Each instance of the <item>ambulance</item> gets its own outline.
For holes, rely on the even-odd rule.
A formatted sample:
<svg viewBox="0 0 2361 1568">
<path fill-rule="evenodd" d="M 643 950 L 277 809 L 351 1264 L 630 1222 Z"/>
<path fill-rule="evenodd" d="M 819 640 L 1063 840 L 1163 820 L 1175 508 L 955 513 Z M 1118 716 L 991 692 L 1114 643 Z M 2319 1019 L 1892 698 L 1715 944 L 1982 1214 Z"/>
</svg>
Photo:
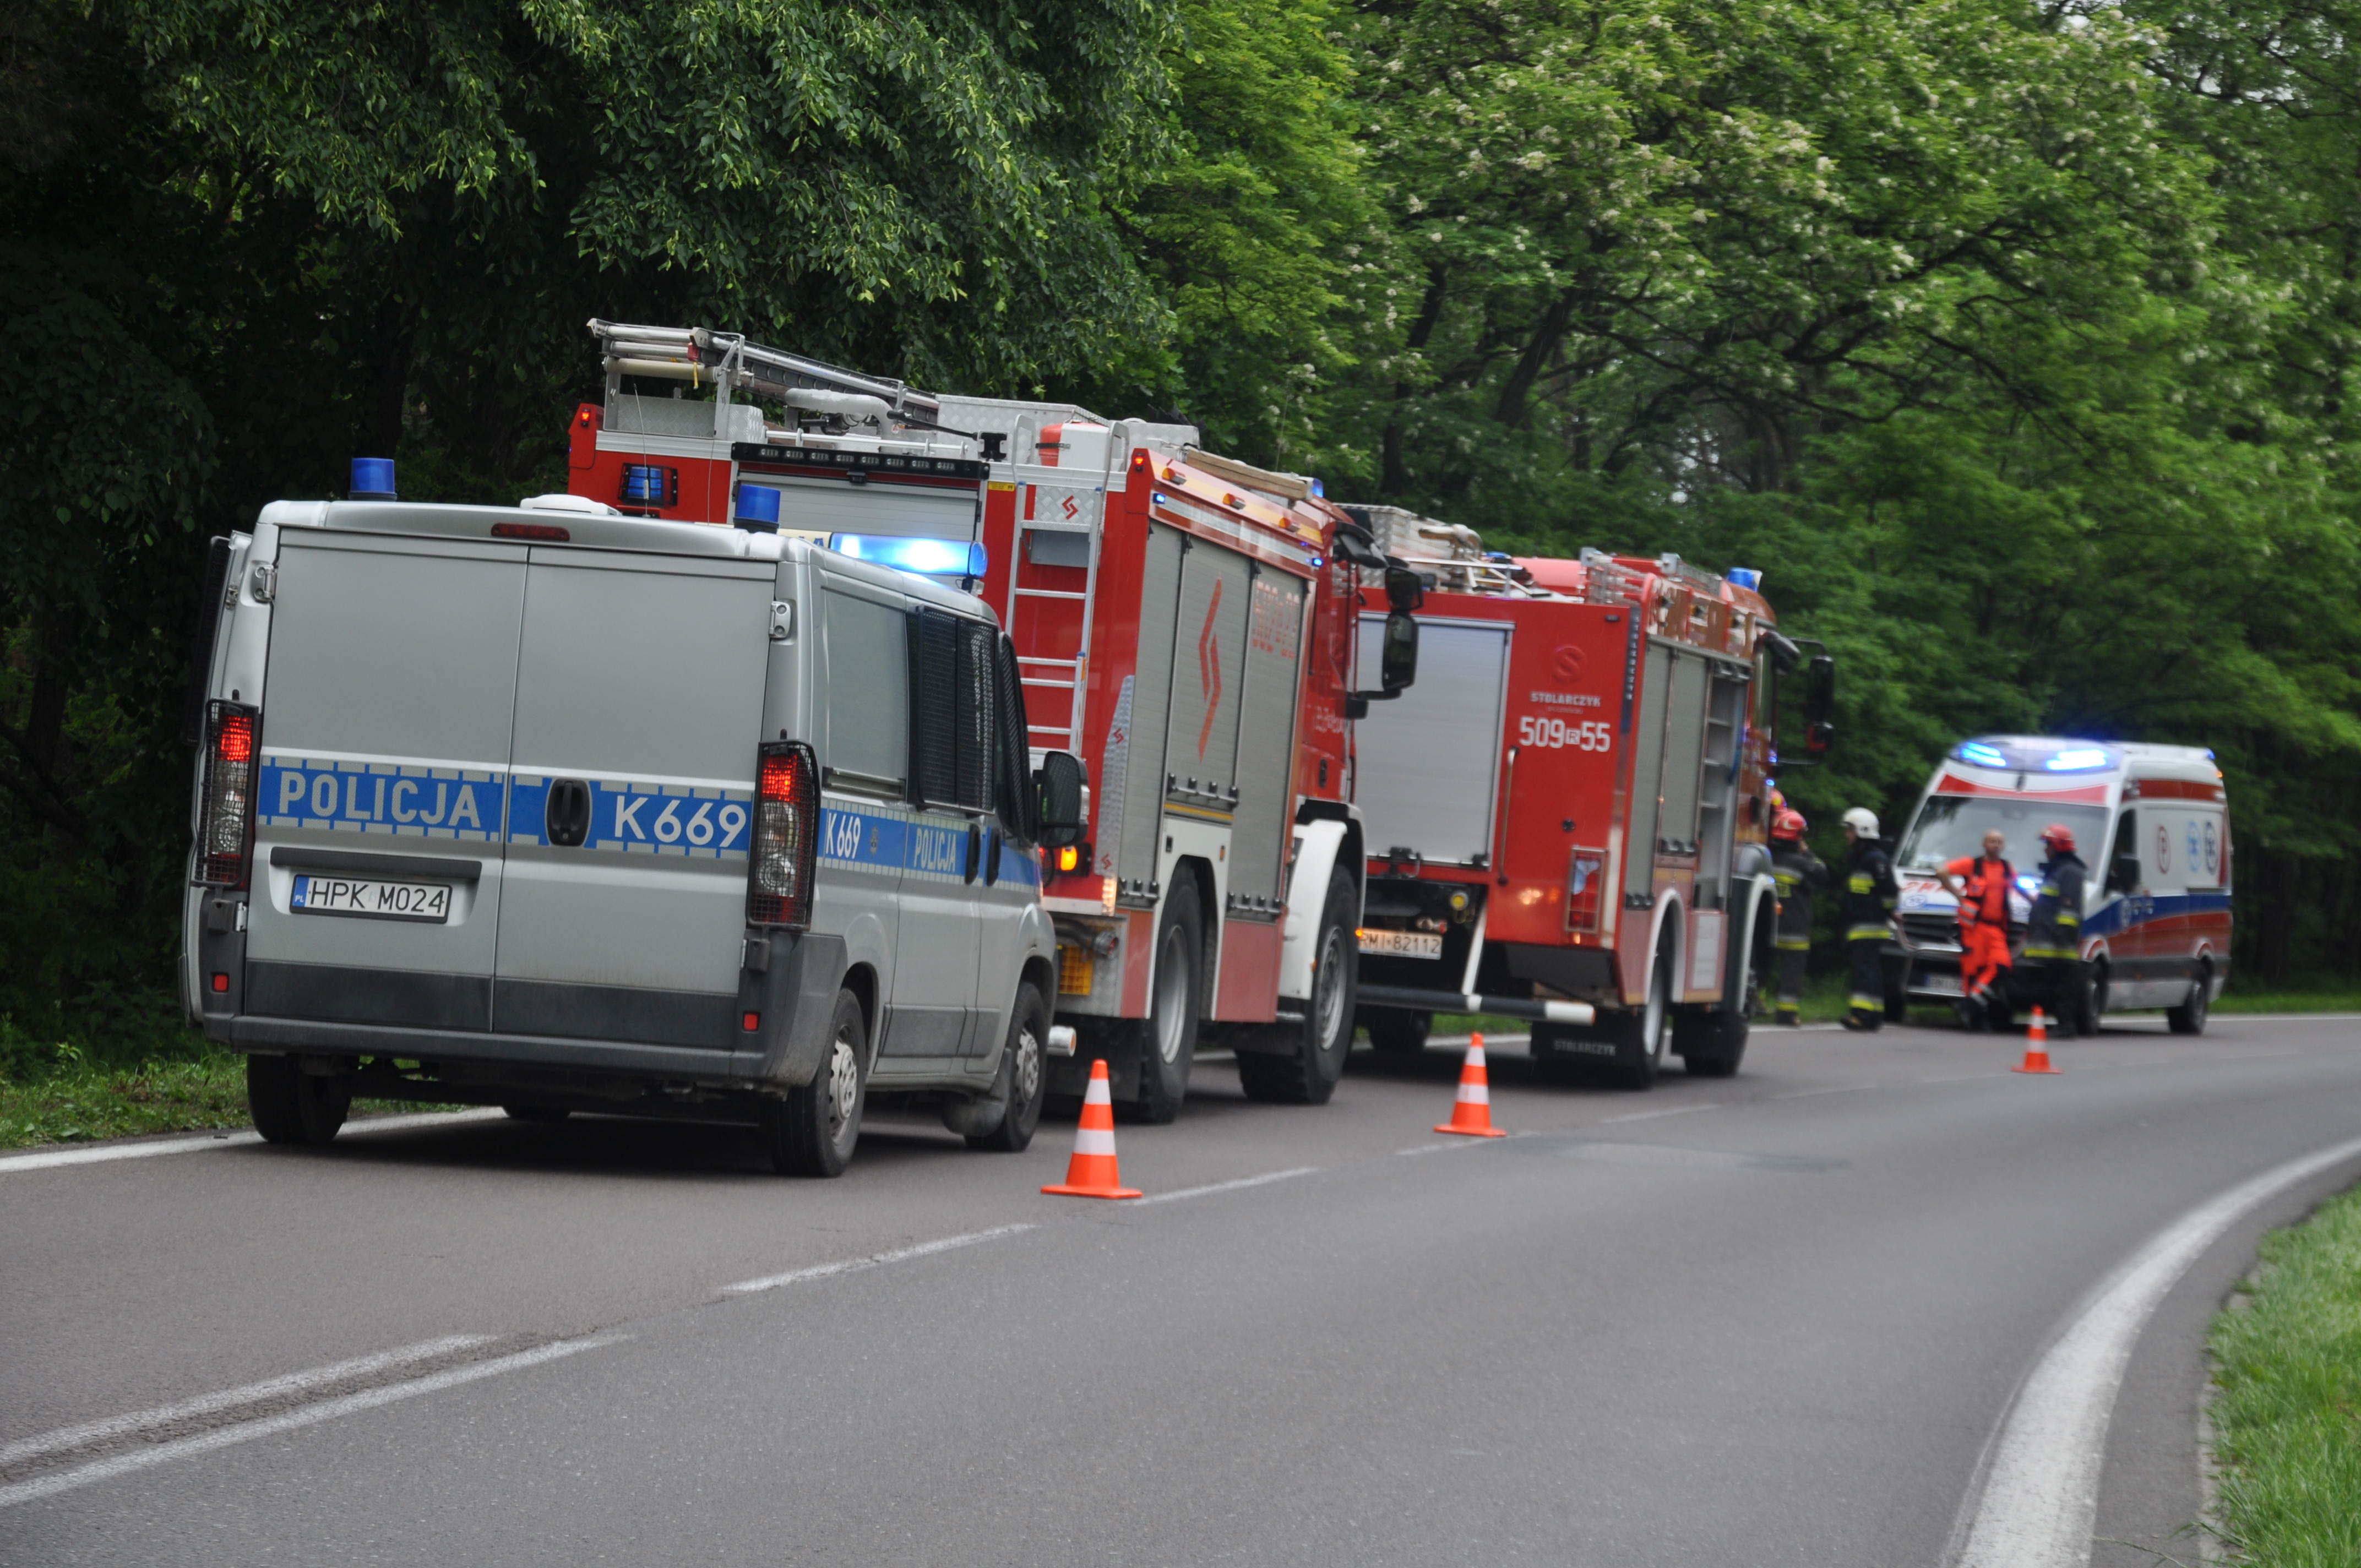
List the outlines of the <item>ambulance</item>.
<svg viewBox="0 0 2361 1568">
<path fill-rule="evenodd" d="M 1962 994 L 1955 899 L 1939 880 L 1946 862 L 1979 854 L 1985 833 L 1999 828 L 2017 880 L 2010 900 L 2012 949 L 2020 948 L 2044 854 L 2037 835 L 2052 822 L 2069 828 L 2088 871 L 2081 927 L 2087 978 L 2074 1024 L 2086 1031 L 2108 1015 L 2162 1008 L 2174 1033 L 2201 1034 L 2229 974 L 2232 920 L 2231 838 L 2224 782 L 2211 751 L 2192 747 L 1999 734 L 1963 740 L 1938 765 L 1902 835 L 1894 860 L 1902 888 L 1896 941 L 1888 950 L 1887 1015 L 1898 1019 L 1911 1003 L 1953 1003 Z"/>
</svg>

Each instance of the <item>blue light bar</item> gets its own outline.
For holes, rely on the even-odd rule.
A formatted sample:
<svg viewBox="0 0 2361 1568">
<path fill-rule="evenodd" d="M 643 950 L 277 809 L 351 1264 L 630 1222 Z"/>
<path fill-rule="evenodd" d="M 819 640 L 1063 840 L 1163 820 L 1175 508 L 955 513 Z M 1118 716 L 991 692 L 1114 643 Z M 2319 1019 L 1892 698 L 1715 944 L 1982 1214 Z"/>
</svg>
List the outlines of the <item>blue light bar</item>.
<svg viewBox="0 0 2361 1568">
<path fill-rule="evenodd" d="M 2045 770 L 2052 772 L 2072 772 L 2105 768 L 2112 765 L 2112 758 L 2105 750 L 2095 748 L 2060 750 L 2044 762 Z"/>
<path fill-rule="evenodd" d="M 983 577 L 987 570 L 987 554 L 981 544 L 954 539 L 837 533 L 830 537 L 829 547 L 846 555 L 920 576 Z"/>
<path fill-rule="evenodd" d="M 1953 754 L 1955 758 L 1976 765 L 1998 769 L 2007 768 L 2010 764 L 2005 755 L 1996 749 L 1982 742 L 1969 741 L 1957 746 Z"/>
<path fill-rule="evenodd" d="M 355 499 L 393 500 L 397 499 L 395 480 L 395 463 L 390 458 L 355 457 L 350 463 L 351 481 L 348 495 Z"/>
<path fill-rule="evenodd" d="M 1759 593 L 1762 577 L 1760 570 L 1734 566 L 1726 573 L 1727 579 L 1734 586 Z"/>
<path fill-rule="evenodd" d="M 2037 894 L 2040 883 L 2039 875 L 2025 874 L 2017 877 L 2016 881 L 2019 888 L 2028 895 Z"/>
</svg>

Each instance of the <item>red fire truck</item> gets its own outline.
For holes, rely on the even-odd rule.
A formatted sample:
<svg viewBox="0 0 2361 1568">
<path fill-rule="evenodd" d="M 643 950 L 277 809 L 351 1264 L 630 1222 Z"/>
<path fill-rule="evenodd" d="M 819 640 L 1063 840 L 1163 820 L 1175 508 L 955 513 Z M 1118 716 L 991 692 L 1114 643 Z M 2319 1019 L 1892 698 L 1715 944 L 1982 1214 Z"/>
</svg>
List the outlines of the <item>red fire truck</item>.
<svg viewBox="0 0 2361 1568">
<path fill-rule="evenodd" d="M 1532 1019 L 1534 1060 L 1546 1077 L 1598 1076 L 1645 1087 L 1672 1052 L 1695 1074 L 1723 1077 L 1738 1070 L 1760 978 L 1769 972 L 1776 904 L 1766 847 L 1779 676 L 1804 666 L 1804 649 L 1779 634 L 1752 573 L 1711 574 L 1679 561 L 1585 554 L 1576 562 L 1488 554 L 1472 532 L 1387 508 L 1355 509 L 1379 546 L 1430 580 L 1418 618 L 1422 648 L 1418 686 L 1360 727 L 1358 792 L 1370 851 L 1361 948 L 1360 1019 L 1379 1051 L 1420 1050 L 1433 1013 L 1484 1013 Z M 1808 665 L 1805 720 L 1816 749 L 1827 747 L 1833 667 L 1823 653 Z"/>
<path fill-rule="evenodd" d="M 1366 839 L 1352 798 L 1354 717 L 1409 688 L 1416 668 L 1415 578 L 1373 549 L 1365 528 L 1323 497 L 1318 480 L 1258 469 L 1199 449 L 1192 427 L 1103 419 L 1069 405 L 935 396 L 713 332 L 592 322 L 608 377 L 605 401 L 577 410 L 572 493 L 640 514 L 804 533 L 864 556 L 959 581 L 997 609 L 1018 656 L 1033 744 L 1081 755 L 1093 782 L 1089 841 L 1054 853 L 1044 889 L 1060 937 L 1059 1021 L 1076 1030 L 1077 1053 L 1051 1060 L 1051 1092 L 1080 1095 L 1093 1058 L 1107 1060 L 1117 1102 L 1155 1122 L 1178 1113 L 1200 1042 L 1234 1049 L 1247 1094 L 1277 1102 L 1324 1102 L 1339 1077 L 1351 1036 Z M 1360 641 L 1376 683 L 1358 690 Z M 1356 640 L 1364 616 L 1383 630 Z"/>
</svg>

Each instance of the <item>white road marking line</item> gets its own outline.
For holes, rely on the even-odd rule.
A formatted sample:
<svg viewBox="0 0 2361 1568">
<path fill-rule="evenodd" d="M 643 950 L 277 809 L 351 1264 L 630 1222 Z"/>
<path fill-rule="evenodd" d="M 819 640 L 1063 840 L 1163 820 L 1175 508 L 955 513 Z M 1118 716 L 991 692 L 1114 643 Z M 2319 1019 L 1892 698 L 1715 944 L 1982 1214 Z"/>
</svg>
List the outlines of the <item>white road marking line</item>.
<svg viewBox="0 0 2361 1568">
<path fill-rule="evenodd" d="M 1784 1092 L 1769 1096 L 1775 1101 L 1867 1091 L 1882 1087 L 1876 1083 L 1840 1086 Z"/>
<path fill-rule="evenodd" d="M 0 1157 L 0 1174 L 148 1157 L 240 1146 L 260 1142 L 258 1133 L 246 1131 L 196 1137 L 50 1150 Z M 465 1124 L 501 1117 L 505 1113 L 497 1108 L 483 1108 L 450 1113 L 423 1113 L 366 1118 L 346 1124 L 339 1137 L 435 1126 Z"/>
<path fill-rule="evenodd" d="M 2129 1256 L 2084 1300 L 2026 1378 L 1993 1441 L 1980 1492 L 1962 1511 L 1966 1542 L 1953 1560 L 1957 1568 L 2083 1568 L 2090 1562 L 2100 1479 L 2111 1412 L 2133 1349 L 2150 1315 L 2191 1266 L 2240 1219 L 2287 1189 L 2361 1155 L 2360 1137 L 2282 1164 L 2227 1190 L 2178 1219 Z"/>
<path fill-rule="evenodd" d="M 434 1358 L 489 1343 L 493 1335 L 457 1334 L 329 1365 L 147 1409 L 76 1424 L 0 1446 L 0 1468 L 13 1467 L 27 1461 L 85 1447 L 145 1430 Z"/>
<path fill-rule="evenodd" d="M 1455 1138 L 1451 1142 L 1422 1145 L 1396 1150 L 1398 1156 L 1420 1156 L 1458 1151 L 1470 1148 L 1487 1146 L 1500 1140 L 1468 1138 Z"/>
<path fill-rule="evenodd" d="M 1136 1201 L 1132 1206 L 1180 1201 L 1215 1193 L 1246 1189 L 1314 1173 L 1318 1168 L 1296 1168 L 1193 1188 L 1149 1195 Z"/>
<path fill-rule="evenodd" d="M 926 1256 L 1037 1228 L 1029 1223 L 1017 1223 L 948 1237 L 890 1251 L 792 1270 L 719 1287 L 724 1294 L 757 1293 L 800 1282 L 857 1272 L 888 1264 Z"/>
<path fill-rule="evenodd" d="M 1601 1119 L 1600 1124 L 1608 1124 L 1636 1122 L 1708 1111 L 1721 1108 L 1718 1102 L 1630 1113 Z"/>
<path fill-rule="evenodd" d="M 622 1335 L 602 1335 L 557 1342 L 505 1356 L 464 1365 L 407 1381 L 310 1404 L 292 1410 L 136 1450 L 55 1474 L 0 1486 L 0 1509 L 167 1463 L 391 1404 L 401 1400 L 561 1359 L 628 1338 Z"/>
</svg>

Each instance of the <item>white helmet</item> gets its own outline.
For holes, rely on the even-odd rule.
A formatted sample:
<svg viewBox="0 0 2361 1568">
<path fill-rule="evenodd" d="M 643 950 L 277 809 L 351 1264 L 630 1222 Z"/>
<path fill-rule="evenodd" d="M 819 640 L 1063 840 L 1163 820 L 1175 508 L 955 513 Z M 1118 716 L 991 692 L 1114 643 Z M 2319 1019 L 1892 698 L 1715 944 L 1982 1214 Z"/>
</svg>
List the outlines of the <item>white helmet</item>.
<svg viewBox="0 0 2361 1568">
<path fill-rule="evenodd" d="M 1878 820 L 1874 813 L 1864 807 L 1855 806 L 1845 811 L 1840 818 L 1842 825 L 1854 830 L 1859 837 L 1872 839 L 1879 838 Z"/>
</svg>

